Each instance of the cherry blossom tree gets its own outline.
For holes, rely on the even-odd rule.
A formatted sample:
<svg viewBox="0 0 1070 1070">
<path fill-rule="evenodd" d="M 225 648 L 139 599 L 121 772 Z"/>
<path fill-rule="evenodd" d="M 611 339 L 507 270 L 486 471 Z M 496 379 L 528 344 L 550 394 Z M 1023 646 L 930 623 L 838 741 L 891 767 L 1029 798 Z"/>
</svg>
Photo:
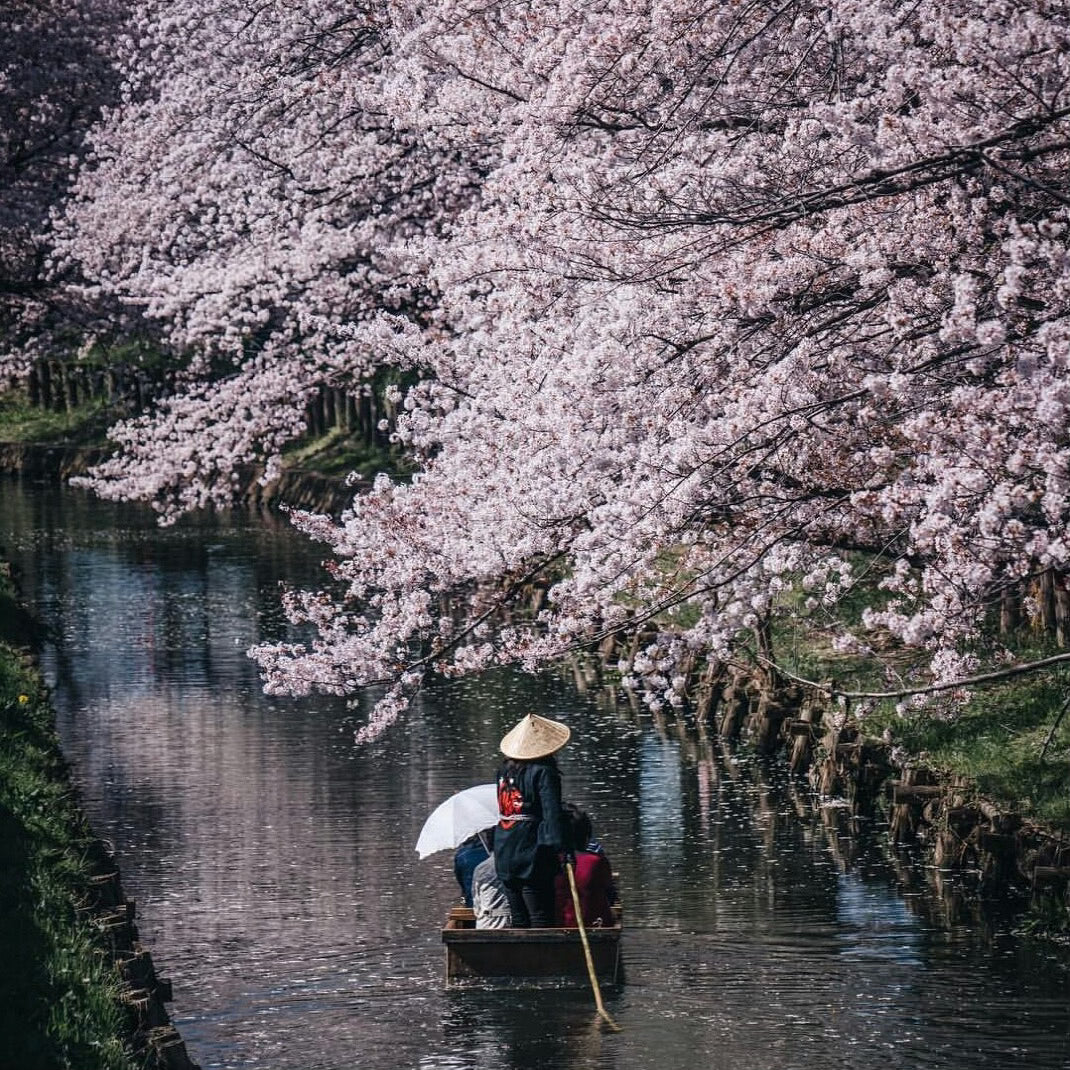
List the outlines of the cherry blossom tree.
<svg viewBox="0 0 1070 1070">
<path fill-rule="evenodd" d="M 390 19 L 377 3 L 200 1 L 180 5 L 148 0 L 132 6 L 130 34 L 120 59 L 126 80 L 123 102 L 94 133 L 91 153 L 59 228 L 61 254 L 104 293 L 159 326 L 162 344 L 186 363 L 183 389 L 151 412 L 113 430 L 124 452 L 99 470 L 97 488 L 109 496 L 148 498 L 168 521 L 189 508 L 231 501 L 235 468 L 266 458 L 270 480 L 282 446 L 303 434 L 306 401 L 324 382 L 357 391 L 376 363 L 367 341 L 336 329 L 389 309 L 419 321 L 429 302 L 426 281 L 398 251 L 408 239 L 439 233 L 476 190 L 482 149 L 460 152 L 448 134 L 408 129 L 391 115 L 383 70 L 390 57 Z"/>
<path fill-rule="evenodd" d="M 283 5 L 208 5 L 188 24 L 143 5 L 145 41 L 176 26 L 190 49 L 97 135 L 101 161 L 85 174 L 69 222 L 81 265 L 170 325 L 176 345 L 239 356 L 234 386 L 197 386 L 159 419 L 122 430 L 127 451 L 98 477 L 103 492 L 154 497 L 168 512 L 206 499 L 183 488 L 221 486 L 247 451 L 231 434 L 243 421 L 272 446 L 296 430 L 294 400 L 324 373 L 358 377 L 369 365 L 395 364 L 422 376 L 406 396 L 398 434 L 423 465 L 411 483 L 381 478 L 339 520 L 298 513 L 297 526 L 332 549 L 332 579 L 322 592 L 292 592 L 289 611 L 317 632 L 309 643 L 257 649 L 272 691 L 388 689 L 365 736 L 385 728 L 427 672 L 464 673 L 507 661 L 533 667 L 613 633 L 656 634 L 625 669 L 657 704 L 682 702 L 682 662 L 696 653 L 727 660 L 738 640 L 806 593 L 810 613 L 836 623 L 836 604 L 865 568 L 880 571 L 885 594 L 841 644 L 864 646 L 875 630 L 917 649 L 938 682 L 969 672 L 994 598 L 1043 570 L 1068 571 L 1068 148 L 1070 25 L 1059 3 L 875 0 L 697 5 L 682 1 L 515 5 L 455 0 L 390 5 L 360 14 L 376 38 L 339 66 L 295 60 L 342 9 L 324 0 L 296 15 Z M 94 262 L 93 220 L 145 188 L 144 203 Z M 359 156 L 375 173 L 338 163 L 333 132 L 359 112 Z M 342 233 L 360 249 L 357 279 L 314 256 Z M 538 613 L 524 612 L 532 583 L 548 591 Z M 416 197 L 421 181 L 445 183 L 445 193 Z M 179 441 L 197 454 L 166 460 Z M 153 166 L 130 171 L 140 152 Z"/>
<path fill-rule="evenodd" d="M 25 364 L 27 354 L 55 330 L 79 330 L 99 311 L 72 299 L 72 291 L 57 285 L 47 269 L 50 252 L 49 221 L 51 211 L 62 203 L 86 134 L 119 89 L 110 44 L 122 26 L 122 6 L 112 0 L 8 0 L 3 9 L 4 48 L 0 58 L 0 370 L 15 372 Z"/>
</svg>

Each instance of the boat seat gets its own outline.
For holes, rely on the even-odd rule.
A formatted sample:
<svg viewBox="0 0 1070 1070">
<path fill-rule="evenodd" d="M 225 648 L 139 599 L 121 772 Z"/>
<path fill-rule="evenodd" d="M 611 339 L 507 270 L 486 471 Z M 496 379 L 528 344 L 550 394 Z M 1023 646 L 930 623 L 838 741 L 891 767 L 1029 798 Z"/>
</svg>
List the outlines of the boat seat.
<svg viewBox="0 0 1070 1070">
<path fill-rule="evenodd" d="M 448 917 L 447 928 L 469 928 L 475 926 L 475 916 L 472 908 L 461 905 L 451 907 Z"/>
</svg>

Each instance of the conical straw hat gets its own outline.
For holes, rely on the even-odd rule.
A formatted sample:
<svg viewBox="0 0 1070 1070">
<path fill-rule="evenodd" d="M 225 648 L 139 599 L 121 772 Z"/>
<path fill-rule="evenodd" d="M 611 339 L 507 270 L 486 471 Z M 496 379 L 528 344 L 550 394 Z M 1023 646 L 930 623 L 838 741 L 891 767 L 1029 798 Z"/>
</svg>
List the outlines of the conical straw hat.
<svg viewBox="0 0 1070 1070">
<path fill-rule="evenodd" d="M 550 755 L 558 750 L 568 742 L 572 731 L 562 723 L 531 713 L 526 716 L 503 737 L 499 747 L 506 757 L 518 760 L 530 760 Z"/>
</svg>

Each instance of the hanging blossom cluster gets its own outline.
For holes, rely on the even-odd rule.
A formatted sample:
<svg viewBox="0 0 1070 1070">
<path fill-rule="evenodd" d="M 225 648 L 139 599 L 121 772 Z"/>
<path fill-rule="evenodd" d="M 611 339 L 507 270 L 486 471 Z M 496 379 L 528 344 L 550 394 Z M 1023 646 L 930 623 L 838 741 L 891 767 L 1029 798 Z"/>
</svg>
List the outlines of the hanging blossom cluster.
<svg viewBox="0 0 1070 1070">
<path fill-rule="evenodd" d="M 450 131 L 415 130 L 396 120 L 384 71 L 391 62 L 391 21 L 380 3 L 313 2 L 252 4 L 245 0 L 197 0 L 177 6 L 162 0 L 130 4 L 126 34 L 117 47 L 116 61 L 125 78 L 122 102 L 95 129 L 65 210 L 54 222 L 54 270 L 76 271 L 92 291 L 118 301 L 154 330 L 159 347 L 184 359 L 183 390 L 153 415 L 114 428 L 122 459 L 99 470 L 94 485 L 106 497 L 148 499 L 168 523 L 190 508 L 231 497 L 234 469 L 265 460 L 271 473 L 282 446 L 304 434 L 306 401 L 323 384 L 356 392 L 380 363 L 382 327 L 372 322 L 365 337 L 333 329 L 333 325 L 363 323 L 390 312 L 420 321 L 433 298 L 424 266 L 403 250 L 413 238 L 437 235 L 474 196 L 488 147 L 483 141 L 457 149 Z"/>
<path fill-rule="evenodd" d="M 100 492 L 154 499 L 167 515 L 219 496 L 239 463 L 298 432 L 297 404 L 324 374 L 357 378 L 383 363 L 418 371 L 396 432 L 422 464 L 410 483 L 381 478 L 338 519 L 298 513 L 295 524 L 331 549 L 331 581 L 322 592 L 293 592 L 288 612 L 315 629 L 313 641 L 257 648 L 269 690 L 288 693 L 387 685 L 367 738 L 398 716 L 426 672 L 469 673 L 503 661 L 533 667 L 612 633 L 656 634 L 623 669 L 659 703 L 680 702 L 683 663 L 697 654 L 727 658 L 738 638 L 784 610 L 802 579 L 809 612 L 830 614 L 854 581 L 853 554 L 883 560 L 885 597 L 863 626 L 919 648 L 938 677 L 954 679 L 994 597 L 1043 570 L 1070 571 L 1070 375 L 1069 27 L 1061 3 L 872 0 L 704 5 L 678 0 L 566 0 L 528 5 L 447 0 L 352 5 L 201 0 L 184 6 L 138 3 L 125 63 L 128 97 L 101 125 L 61 225 L 61 253 L 104 290 L 163 324 L 172 345 L 195 354 L 188 392 L 157 415 L 118 430 L 124 451 L 95 478 Z M 221 388 L 203 383 L 222 357 L 237 365 Z M 547 591 L 539 612 L 523 613 L 533 583 Z M 840 636 L 844 649 L 869 641 L 865 632 Z"/>
</svg>

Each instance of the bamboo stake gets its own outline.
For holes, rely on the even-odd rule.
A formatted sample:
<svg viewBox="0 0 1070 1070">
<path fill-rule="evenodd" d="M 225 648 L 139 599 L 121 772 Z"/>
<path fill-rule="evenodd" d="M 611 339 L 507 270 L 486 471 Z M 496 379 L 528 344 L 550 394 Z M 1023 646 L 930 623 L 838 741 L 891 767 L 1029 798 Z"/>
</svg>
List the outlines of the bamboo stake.
<svg viewBox="0 0 1070 1070">
<path fill-rule="evenodd" d="M 599 1015 L 613 1031 L 618 1032 L 622 1030 L 605 1009 L 583 920 L 582 907 L 575 879 L 573 863 L 566 861 L 566 866 L 576 918 L 576 922 L 580 935 L 597 1010 Z"/>
<path fill-rule="evenodd" d="M 1014 676 L 1028 673 L 1057 664 L 1070 661 L 1070 651 L 1030 662 L 1016 664 L 1007 668 L 943 683 L 882 692 L 854 691 L 844 691 L 828 684 L 810 680 L 792 673 L 758 654 L 758 660 L 764 662 L 788 679 L 819 691 L 833 698 L 862 699 L 887 699 L 934 693 L 1007 679 Z"/>
<path fill-rule="evenodd" d="M 1060 723 L 1070 708 L 1070 696 L 1068 696 L 1053 723 L 1042 748 L 1040 755 L 1040 761 L 1044 760 L 1047 751 L 1053 740 Z"/>
</svg>

